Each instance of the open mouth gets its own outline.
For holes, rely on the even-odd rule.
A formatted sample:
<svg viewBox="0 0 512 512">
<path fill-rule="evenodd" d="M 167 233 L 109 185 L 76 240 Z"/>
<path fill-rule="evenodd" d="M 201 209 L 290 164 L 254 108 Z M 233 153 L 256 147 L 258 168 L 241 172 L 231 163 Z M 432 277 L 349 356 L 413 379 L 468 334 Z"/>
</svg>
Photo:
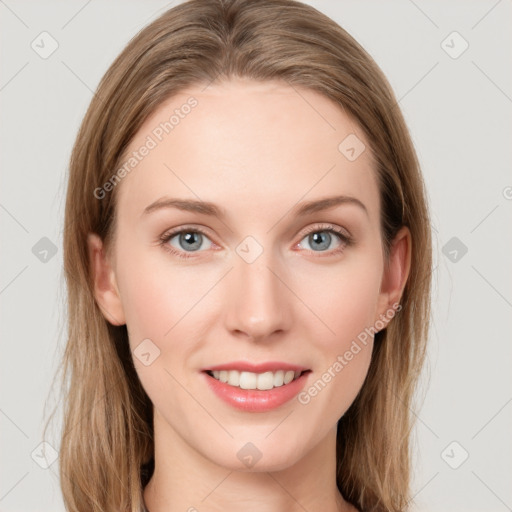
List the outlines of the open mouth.
<svg viewBox="0 0 512 512">
<path fill-rule="evenodd" d="M 246 371 L 230 370 L 207 370 L 206 373 L 211 377 L 230 386 L 241 389 L 254 390 L 270 390 L 274 388 L 285 386 L 290 383 L 296 380 L 302 375 L 311 371 L 311 370 L 298 371 L 286 370 L 269 371 L 260 373 L 255 373 Z"/>
</svg>

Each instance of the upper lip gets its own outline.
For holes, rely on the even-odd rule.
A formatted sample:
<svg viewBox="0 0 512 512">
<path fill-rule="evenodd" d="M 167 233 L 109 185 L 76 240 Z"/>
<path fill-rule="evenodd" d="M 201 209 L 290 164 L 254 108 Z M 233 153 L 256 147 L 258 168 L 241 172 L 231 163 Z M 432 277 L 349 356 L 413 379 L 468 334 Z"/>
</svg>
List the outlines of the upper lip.
<svg viewBox="0 0 512 512">
<path fill-rule="evenodd" d="M 205 368 L 201 371 L 213 371 L 232 370 L 245 371 L 255 373 L 262 373 L 270 371 L 274 372 L 279 370 L 292 371 L 298 371 L 302 372 L 308 370 L 306 367 L 283 362 L 273 361 L 265 362 L 256 364 L 244 361 L 234 361 Z"/>
</svg>

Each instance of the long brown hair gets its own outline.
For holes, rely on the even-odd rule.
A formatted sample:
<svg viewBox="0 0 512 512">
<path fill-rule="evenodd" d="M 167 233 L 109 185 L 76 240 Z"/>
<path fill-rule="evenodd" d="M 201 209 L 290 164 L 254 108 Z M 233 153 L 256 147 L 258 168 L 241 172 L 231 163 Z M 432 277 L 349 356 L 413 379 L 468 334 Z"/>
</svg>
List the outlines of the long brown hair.
<svg viewBox="0 0 512 512">
<path fill-rule="evenodd" d="M 143 488 L 151 475 L 154 454 L 152 404 L 139 381 L 130 354 L 126 326 L 113 326 L 106 321 L 94 299 L 92 274 L 87 246 L 87 233 L 96 232 L 110 249 L 115 215 L 116 188 L 99 200 L 94 191 L 108 181 L 121 165 L 124 152 L 142 124 L 162 102 L 191 85 L 204 84 L 237 76 L 258 80 L 279 80 L 321 93 L 354 117 L 364 131 L 374 155 L 381 200 L 381 227 L 386 260 L 395 234 L 404 225 L 412 234 L 412 257 L 410 274 L 401 301 L 402 309 L 385 329 L 376 334 L 369 372 L 359 395 L 338 424 L 337 451 L 337 484 L 344 498 L 363 511 L 404 511 L 409 501 L 411 410 L 415 387 L 424 360 L 430 317 L 431 234 L 426 192 L 411 138 L 389 83 L 369 54 L 339 25 L 310 6 L 290 0 L 190 0 L 171 9 L 138 33 L 118 56 L 100 82 L 80 128 L 70 160 L 64 229 L 64 273 L 66 278 L 68 315 L 67 342 L 61 365 L 65 404 L 60 452 L 60 478 L 66 508 L 72 512 L 141 511 Z"/>
</svg>

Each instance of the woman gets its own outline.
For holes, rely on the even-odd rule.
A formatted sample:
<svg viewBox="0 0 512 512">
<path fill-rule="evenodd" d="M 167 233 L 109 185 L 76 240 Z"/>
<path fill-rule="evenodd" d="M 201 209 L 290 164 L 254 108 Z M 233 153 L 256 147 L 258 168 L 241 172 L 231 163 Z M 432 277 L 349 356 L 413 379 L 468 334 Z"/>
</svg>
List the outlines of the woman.
<svg viewBox="0 0 512 512">
<path fill-rule="evenodd" d="M 71 158 L 65 220 L 64 253 L 69 309 L 68 341 L 63 362 L 66 402 L 60 457 L 60 474 L 65 503 L 70 511 L 258 510 L 403 511 L 409 502 L 411 403 L 424 356 L 429 322 L 431 250 L 430 227 L 425 188 L 411 139 L 391 88 L 375 62 L 347 32 L 312 7 L 289 0 L 191 0 L 169 10 L 134 37 L 103 77 L 81 126 Z"/>
</svg>

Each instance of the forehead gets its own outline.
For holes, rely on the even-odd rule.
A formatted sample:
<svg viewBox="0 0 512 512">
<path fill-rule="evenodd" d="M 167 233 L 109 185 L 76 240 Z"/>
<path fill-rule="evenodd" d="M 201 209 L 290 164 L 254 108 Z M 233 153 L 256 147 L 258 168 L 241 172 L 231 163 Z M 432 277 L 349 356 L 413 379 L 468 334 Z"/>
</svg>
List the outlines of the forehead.
<svg viewBox="0 0 512 512">
<path fill-rule="evenodd" d="M 366 204 L 371 215 L 378 217 L 378 192 L 372 155 L 365 137 L 358 123 L 337 105 L 319 93 L 280 82 L 258 82 L 240 79 L 207 86 L 194 86 L 177 94 L 160 105 L 145 122 L 129 145 L 124 163 L 131 157 L 133 166 L 118 187 L 118 209 L 128 208 L 134 216 L 141 213 L 147 205 L 166 194 L 176 197 L 210 201 L 231 208 L 238 214 L 259 215 L 266 207 L 274 211 L 277 204 L 283 212 L 301 199 L 309 200 L 337 193 L 356 196 Z"/>
</svg>

